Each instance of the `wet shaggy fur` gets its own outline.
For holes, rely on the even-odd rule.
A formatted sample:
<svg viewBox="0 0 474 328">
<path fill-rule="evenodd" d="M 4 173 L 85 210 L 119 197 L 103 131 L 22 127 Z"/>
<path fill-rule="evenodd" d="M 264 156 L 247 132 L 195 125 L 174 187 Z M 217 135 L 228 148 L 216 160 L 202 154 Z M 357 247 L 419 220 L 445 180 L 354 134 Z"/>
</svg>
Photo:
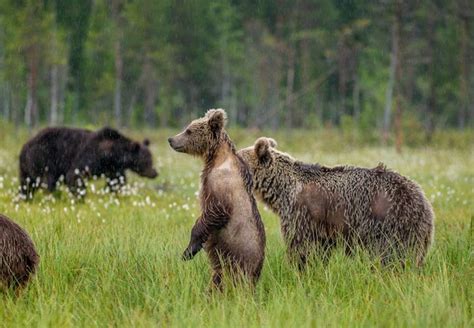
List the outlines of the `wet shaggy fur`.
<svg viewBox="0 0 474 328">
<path fill-rule="evenodd" d="M 108 179 L 109 189 L 116 190 L 125 184 L 125 170 L 129 169 L 143 176 L 150 178 L 156 177 L 157 173 L 153 166 L 152 155 L 148 148 L 149 141 L 145 140 L 142 144 L 129 139 L 113 129 L 106 127 L 95 132 L 83 129 L 59 127 L 43 129 L 23 146 L 20 155 L 20 195 L 24 198 L 32 198 L 36 189 L 42 186 L 53 192 L 56 188 L 58 181 L 63 177 L 70 190 L 76 195 L 85 196 L 85 178 L 104 175 Z"/>
<path fill-rule="evenodd" d="M 381 258 L 385 264 L 395 259 L 404 260 L 411 256 L 421 265 L 432 241 L 434 230 L 434 213 L 421 188 L 415 183 L 397 173 L 387 169 L 381 164 L 374 169 L 344 166 L 330 168 L 315 164 L 305 164 L 276 149 L 276 142 L 269 138 L 259 138 L 253 146 L 238 152 L 249 165 L 253 175 L 255 191 L 258 197 L 280 216 L 282 233 L 288 247 L 289 254 L 300 266 L 305 264 L 308 257 L 313 250 L 322 251 L 326 256 L 333 246 L 342 241 L 345 245 L 348 253 L 358 244 Z"/>
<path fill-rule="evenodd" d="M 0 214 L 0 289 L 21 287 L 25 286 L 35 272 L 39 262 L 39 257 L 32 241 L 26 232 L 19 226 L 5 216 Z"/>
<path fill-rule="evenodd" d="M 205 116 L 190 123 L 184 131 L 169 140 L 171 147 L 177 151 L 199 156 L 204 160 L 204 168 L 201 175 L 200 201 L 202 213 L 193 227 L 189 244 L 183 255 L 184 260 L 190 260 L 203 246 L 208 254 L 213 271 L 212 280 L 212 287 L 222 288 L 222 276 L 224 272 L 230 273 L 233 278 L 239 281 L 241 277 L 246 277 L 252 284 L 256 283 L 260 275 L 264 259 L 265 237 L 265 231 L 252 192 L 252 179 L 247 165 L 236 153 L 235 147 L 224 129 L 226 119 L 224 110 L 209 110 Z"/>
</svg>

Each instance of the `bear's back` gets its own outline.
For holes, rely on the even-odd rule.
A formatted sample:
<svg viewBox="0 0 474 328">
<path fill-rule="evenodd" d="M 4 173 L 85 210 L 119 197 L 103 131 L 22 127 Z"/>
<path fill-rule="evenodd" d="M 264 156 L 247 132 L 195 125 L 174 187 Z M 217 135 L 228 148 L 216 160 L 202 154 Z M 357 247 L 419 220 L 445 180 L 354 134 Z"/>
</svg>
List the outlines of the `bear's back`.
<svg viewBox="0 0 474 328">
<path fill-rule="evenodd" d="M 34 137 L 30 139 L 27 143 L 32 144 L 38 143 L 43 144 L 49 144 L 56 143 L 60 140 L 68 141 L 74 143 L 80 142 L 81 141 L 92 133 L 92 131 L 85 129 L 74 128 L 62 127 L 49 127 L 41 130 Z"/>
<path fill-rule="evenodd" d="M 89 130 L 60 127 L 55 127 L 51 128 L 46 128 L 42 130 L 25 144 L 22 149 L 20 156 L 20 160 L 25 167 L 30 166 L 40 166 L 36 169 L 41 169 L 45 166 L 62 171 L 66 170 L 75 157 L 80 148 L 85 144 L 88 137 L 93 133 Z"/>
</svg>

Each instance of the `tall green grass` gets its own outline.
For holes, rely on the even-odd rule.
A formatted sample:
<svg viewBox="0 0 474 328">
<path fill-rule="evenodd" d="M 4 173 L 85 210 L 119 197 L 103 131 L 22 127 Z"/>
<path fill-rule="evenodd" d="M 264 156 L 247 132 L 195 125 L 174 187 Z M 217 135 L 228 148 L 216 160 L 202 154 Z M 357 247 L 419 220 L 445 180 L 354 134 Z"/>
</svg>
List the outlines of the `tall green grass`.
<svg viewBox="0 0 474 328">
<path fill-rule="evenodd" d="M 390 327 L 473 327 L 474 263 L 472 222 L 474 214 L 474 154 L 471 134 L 448 136 L 455 144 L 443 143 L 410 149 L 398 156 L 391 148 L 350 143 L 335 131 L 261 132 L 231 129 L 231 135 L 239 148 L 250 145 L 260 135 L 274 136 L 279 143 L 279 148 L 303 160 L 327 165 L 348 164 L 374 167 L 379 161 L 419 182 L 434 205 L 436 216 L 436 231 L 434 244 L 424 267 L 393 270 L 381 268 L 362 252 L 348 258 L 338 249 L 326 265 L 315 260 L 305 272 L 298 273 L 287 261 L 279 227 L 278 218 L 263 206 L 259 206 L 265 224 L 267 236 L 266 260 L 261 278 L 254 293 L 245 289 L 229 287 L 224 293 L 207 294 L 210 272 L 205 254 L 200 252 L 192 262 L 182 262 L 179 257 L 187 244 L 190 231 L 199 211 L 196 195 L 198 188 L 201 163 L 196 159 L 172 152 L 166 144 L 166 137 L 176 131 L 151 132 L 142 134 L 130 133 L 136 137 L 150 136 L 160 175 L 155 181 L 144 180 L 130 174 L 131 186 L 124 195 L 116 196 L 102 193 L 103 181 L 92 181 L 85 202 L 76 202 L 64 192 L 52 195 L 40 192 L 31 203 L 16 203 L 18 151 L 28 136 L 27 131 L 5 128 L 0 134 L 0 212 L 9 216 L 29 231 L 41 256 L 39 271 L 27 289 L 17 298 L 9 294 L 0 296 L 0 327 L 52 326 L 63 327 L 127 326 L 148 327 L 153 326 L 306 327 L 377 326 Z"/>
</svg>

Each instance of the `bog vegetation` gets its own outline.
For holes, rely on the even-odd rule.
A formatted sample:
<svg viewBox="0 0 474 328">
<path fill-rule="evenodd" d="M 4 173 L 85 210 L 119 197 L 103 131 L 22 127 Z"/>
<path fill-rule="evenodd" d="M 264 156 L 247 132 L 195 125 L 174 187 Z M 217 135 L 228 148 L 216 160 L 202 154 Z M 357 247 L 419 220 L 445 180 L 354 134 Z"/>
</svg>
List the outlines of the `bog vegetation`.
<svg viewBox="0 0 474 328">
<path fill-rule="evenodd" d="M 351 257 L 345 256 L 342 249 L 338 249 L 326 265 L 315 261 L 301 274 L 287 262 L 277 216 L 259 204 L 267 235 L 266 258 L 261 278 L 254 293 L 244 289 L 230 287 L 222 294 L 207 295 L 210 273 L 206 255 L 200 254 L 191 262 L 182 262 L 180 256 L 187 244 L 190 230 L 199 212 L 197 197 L 200 163 L 172 151 L 165 139 L 176 132 L 171 130 L 135 132 L 125 131 L 139 140 L 149 136 L 160 174 L 156 180 L 146 180 L 130 175 L 130 184 L 119 196 L 103 192 L 104 181 L 90 181 L 88 198 L 80 202 L 68 196 L 66 190 L 52 195 L 40 192 L 30 203 L 15 202 L 18 185 L 18 153 L 29 132 L 3 124 L 0 133 L 0 211 L 14 219 L 29 232 L 41 256 L 39 271 L 27 289 L 17 298 L 10 294 L 0 296 L 0 326 L 21 327 L 30 325 L 71 327 L 116 326 L 267 326 L 384 326 L 469 327 L 473 325 L 473 280 L 474 154 L 472 132 L 451 132 L 435 133 L 432 145 L 407 147 L 400 156 L 394 149 L 360 141 L 357 137 L 329 129 L 313 131 L 296 130 L 283 132 L 231 129 L 229 133 L 239 148 L 250 145 L 260 135 L 274 136 L 279 142 L 279 148 L 305 161 L 323 163 L 327 165 L 346 164 L 374 167 L 380 161 L 418 182 L 424 189 L 436 212 L 436 231 L 434 244 L 423 268 L 409 267 L 404 270 L 382 268 L 362 251 Z"/>
</svg>

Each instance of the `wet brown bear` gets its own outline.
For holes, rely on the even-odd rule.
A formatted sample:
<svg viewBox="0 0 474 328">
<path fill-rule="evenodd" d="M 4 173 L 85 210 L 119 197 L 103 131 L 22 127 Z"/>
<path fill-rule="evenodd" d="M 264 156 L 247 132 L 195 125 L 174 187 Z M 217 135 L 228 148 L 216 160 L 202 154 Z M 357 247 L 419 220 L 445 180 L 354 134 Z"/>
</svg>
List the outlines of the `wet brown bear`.
<svg viewBox="0 0 474 328">
<path fill-rule="evenodd" d="M 226 113 L 221 109 L 210 109 L 205 116 L 191 122 L 184 131 L 168 140 L 172 148 L 177 151 L 201 157 L 204 161 L 204 168 L 201 175 L 200 201 L 202 213 L 193 227 L 189 244 L 183 255 L 183 259 L 189 260 L 204 247 L 209 257 L 213 270 L 212 285 L 220 289 L 223 271 L 231 273 L 232 278 L 239 278 L 241 273 L 253 283 L 259 278 L 264 260 L 265 236 L 264 228 L 252 192 L 252 179 L 246 164 L 236 153 L 235 146 L 224 129 L 226 121 Z"/>
<path fill-rule="evenodd" d="M 25 286 L 36 270 L 39 261 L 39 257 L 36 251 L 33 243 L 27 233 L 19 226 L 5 216 L 0 214 L 0 290 L 7 288 L 13 288 Z"/>
<path fill-rule="evenodd" d="M 152 156 L 148 146 L 150 141 L 146 140 L 141 144 L 131 140 L 113 129 L 106 127 L 95 132 L 83 129 L 59 127 L 43 129 L 23 146 L 20 155 L 20 195 L 24 198 L 32 198 L 36 189 L 42 186 L 46 187 L 49 191 L 54 191 L 61 177 L 65 177 L 65 182 L 73 193 L 78 196 L 85 196 L 85 178 L 104 175 L 108 180 L 108 185 L 112 191 L 125 184 L 125 170 L 129 169 L 144 177 L 155 178 L 158 174 L 153 167 Z"/>
<path fill-rule="evenodd" d="M 384 264 L 395 258 L 404 259 L 413 254 L 418 264 L 422 264 L 424 258 L 432 241 L 434 229 L 434 213 L 421 188 L 415 183 L 381 165 L 373 169 L 345 166 L 330 168 L 315 164 L 305 164 L 276 149 L 276 142 L 269 138 L 259 138 L 254 146 L 240 150 L 239 153 L 249 165 L 253 177 L 256 194 L 275 212 L 280 216 L 282 233 L 289 249 L 289 255 L 295 259 L 300 267 L 304 266 L 310 251 L 318 250 L 327 255 L 337 241 L 343 240 L 348 252 L 357 244 L 382 257 Z"/>
</svg>

